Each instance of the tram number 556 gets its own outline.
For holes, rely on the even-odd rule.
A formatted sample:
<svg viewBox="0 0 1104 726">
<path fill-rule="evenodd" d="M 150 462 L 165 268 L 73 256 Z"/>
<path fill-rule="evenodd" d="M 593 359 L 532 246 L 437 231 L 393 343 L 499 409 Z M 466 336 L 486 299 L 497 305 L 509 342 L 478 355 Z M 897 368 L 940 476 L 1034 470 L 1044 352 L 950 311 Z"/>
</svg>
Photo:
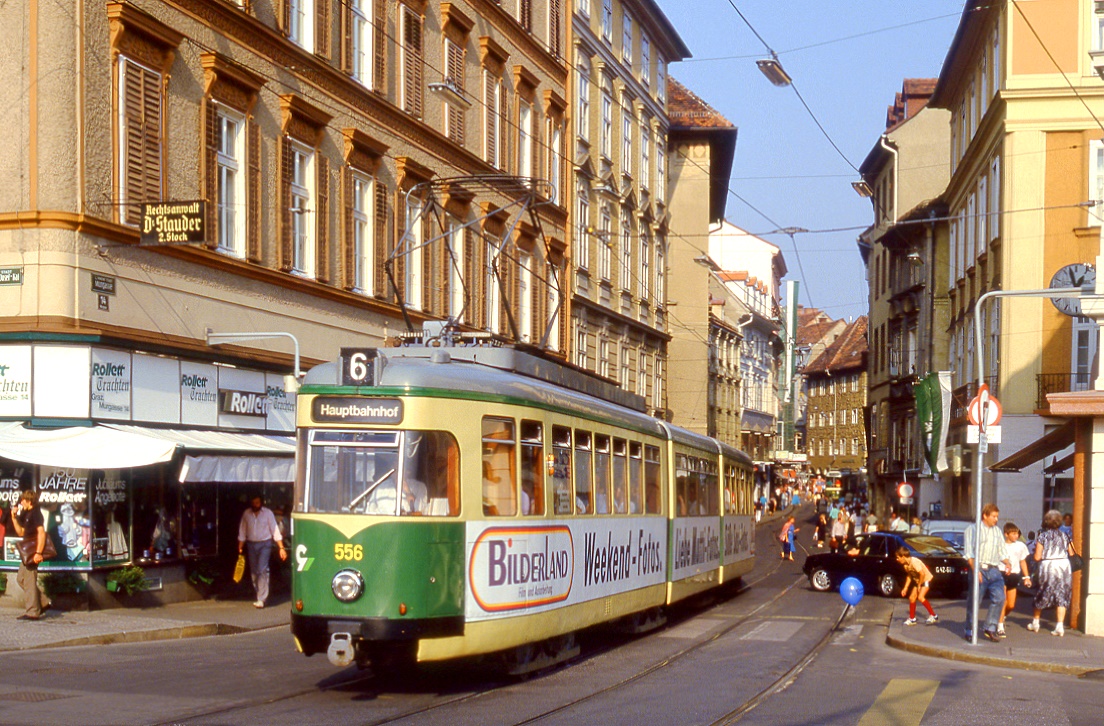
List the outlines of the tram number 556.
<svg viewBox="0 0 1104 726">
<path fill-rule="evenodd" d="M 341 349 L 342 369 L 342 385 L 349 386 L 359 386 L 374 385 L 377 352 L 373 349 L 359 348 L 343 348 Z"/>
<path fill-rule="evenodd" d="M 354 545 L 350 543 L 335 543 L 334 548 L 334 554 L 335 560 L 342 561 L 361 561 L 363 558 L 363 548 L 361 544 Z"/>
</svg>

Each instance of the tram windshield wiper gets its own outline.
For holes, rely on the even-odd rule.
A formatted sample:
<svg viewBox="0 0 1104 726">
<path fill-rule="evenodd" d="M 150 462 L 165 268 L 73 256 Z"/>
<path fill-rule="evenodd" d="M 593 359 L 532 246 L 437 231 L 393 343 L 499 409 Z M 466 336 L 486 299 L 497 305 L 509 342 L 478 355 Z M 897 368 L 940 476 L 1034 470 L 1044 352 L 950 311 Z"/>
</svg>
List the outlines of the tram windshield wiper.
<svg viewBox="0 0 1104 726">
<path fill-rule="evenodd" d="M 361 493 L 356 497 L 347 505 L 343 509 L 343 511 L 350 512 L 366 497 L 374 491 L 382 482 L 395 473 L 396 469 L 392 468 L 371 484 Z"/>
</svg>

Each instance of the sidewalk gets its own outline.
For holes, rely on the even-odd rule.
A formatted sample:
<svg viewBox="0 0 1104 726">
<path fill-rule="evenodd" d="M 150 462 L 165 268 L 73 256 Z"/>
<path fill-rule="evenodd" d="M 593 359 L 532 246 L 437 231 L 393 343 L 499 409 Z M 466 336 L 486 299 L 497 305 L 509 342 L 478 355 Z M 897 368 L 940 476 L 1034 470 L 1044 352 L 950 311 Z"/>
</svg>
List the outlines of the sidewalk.
<svg viewBox="0 0 1104 726">
<path fill-rule="evenodd" d="M 181 603 L 143 609 L 127 608 L 86 611 L 47 611 L 41 620 L 34 622 L 15 620 L 23 611 L 10 595 L 0 598 L 0 621 L 5 623 L 0 630 L 0 652 L 52 647 L 138 642 L 239 633 L 288 626 L 290 618 L 287 593 L 280 597 L 273 597 L 264 609 L 253 608 L 251 600 L 210 600 Z"/>
<path fill-rule="evenodd" d="M 1025 626 L 1030 622 L 1030 597 L 1021 595 L 1016 610 L 1009 614 L 1006 623 L 1007 638 L 996 644 L 980 635 L 976 646 L 965 640 L 963 635 L 967 611 L 965 599 L 957 600 L 932 601 L 941 621 L 935 626 L 924 626 L 922 616 L 927 617 L 922 607 L 918 608 L 917 617 L 921 624 L 914 626 L 905 626 L 904 621 L 908 616 L 908 602 L 900 598 L 896 602 L 886 641 L 888 645 L 918 654 L 994 666 L 1075 675 L 1097 672 L 1097 676 L 1104 676 L 1104 638 L 1088 635 L 1067 629 L 1064 638 L 1052 636 L 1054 610 L 1044 611 L 1039 633 L 1028 631 Z M 978 615 L 983 628 L 988 603 L 984 600 Z"/>
</svg>

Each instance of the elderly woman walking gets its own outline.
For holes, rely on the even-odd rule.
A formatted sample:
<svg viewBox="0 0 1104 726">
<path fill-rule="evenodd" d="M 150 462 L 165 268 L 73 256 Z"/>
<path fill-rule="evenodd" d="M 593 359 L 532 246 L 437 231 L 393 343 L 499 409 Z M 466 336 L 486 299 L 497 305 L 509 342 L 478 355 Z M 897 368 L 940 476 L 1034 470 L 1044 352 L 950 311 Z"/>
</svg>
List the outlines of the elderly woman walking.
<svg viewBox="0 0 1104 726">
<path fill-rule="evenodd" d="M 1069 558 L 1073 548 L 1070 538 L 1059 528 L 1063 525 L 1062 514 L 1057 510 L 1050 510 L 1044 516 L 1042 530 L 1036 539 L 1033 556 L 1038 565 L 1037 575 L 1038 589 L 1034 599 L 1033 621 L 1026 628 L 1037 633 L 1040 628 L 1039 621 L 1042 609 L 1056 607 L 1056 624 L 1052 634 L 1060 637 L 1064 635 L 1064 622 L 1067 609 L 1071 603 L 1072 585 L 1072 575 Z"/>
</svg>

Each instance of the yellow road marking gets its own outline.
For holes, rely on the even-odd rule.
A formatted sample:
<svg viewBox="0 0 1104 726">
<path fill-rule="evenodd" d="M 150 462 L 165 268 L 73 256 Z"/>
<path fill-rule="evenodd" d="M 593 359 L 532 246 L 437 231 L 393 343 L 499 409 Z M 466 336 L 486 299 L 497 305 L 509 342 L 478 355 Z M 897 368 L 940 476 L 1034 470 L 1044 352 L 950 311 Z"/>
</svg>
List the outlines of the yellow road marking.
<svg viewBox="0 0 1104 726">
<path fill-rule="evenodd" d="M 919 725 L 939 686 L 939 681 L 907 679 L 893 679 L 886 686 L 874 703 L 859 722 L 859 726 L 900 726 Z"/>
</svg>

